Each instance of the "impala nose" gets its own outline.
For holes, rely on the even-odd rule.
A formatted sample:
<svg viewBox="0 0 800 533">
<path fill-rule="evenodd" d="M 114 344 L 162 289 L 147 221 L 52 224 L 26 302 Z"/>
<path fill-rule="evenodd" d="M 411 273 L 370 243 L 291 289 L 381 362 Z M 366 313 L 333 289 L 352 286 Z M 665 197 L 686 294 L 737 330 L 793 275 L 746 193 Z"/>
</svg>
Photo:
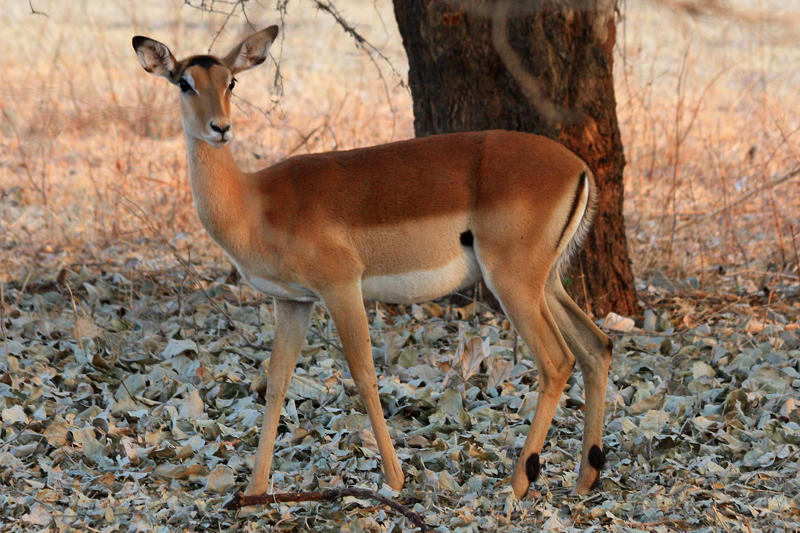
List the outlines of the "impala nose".
<svg viewBox="0 0 800 533">
<path fill-rule="evenodd" d="M 220 134 L 223 139 L 226 133 L 230 131 L 231 125 L 229 124 L 223 125 L 221 126 L 212 121 L 210 123 L 210 128 L 214 131 Z"/>
</svg>

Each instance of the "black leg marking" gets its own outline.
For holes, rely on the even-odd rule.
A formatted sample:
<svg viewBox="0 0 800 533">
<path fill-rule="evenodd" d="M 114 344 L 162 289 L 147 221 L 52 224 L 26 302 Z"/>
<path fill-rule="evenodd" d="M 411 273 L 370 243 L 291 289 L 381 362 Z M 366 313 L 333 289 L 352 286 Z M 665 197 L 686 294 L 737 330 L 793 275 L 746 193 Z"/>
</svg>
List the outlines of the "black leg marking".
<svg viewBox="0 0 800 533">
<path fill-rule="evenodd" d="M 473 242 L 474 240 L 472 232 L 468 230 L 460 234 L 460 242 L 462 246 L 469 247 L 473 247 Z"/>
<path fill-rule="evenodd" d="M 613 350 L 613 342 L 611 338 L 607 338 L 606 343 L 605 349 L 609 352 L 609 355 Z"/>
<path fill-rule="evenodd" d="M 530 455 L 526 461 L 526 473 L 529 483 L 533 483 L 537 478 L 540 472 L 541 467 L 538 454 L 534 453 L 535 454 Z"/>
<path fill-rule="evenodd" d="M 593 445 L 589 451 L 588 460 L 589 464 L 597 470 L 601 470 L 605 464 L 606 459 L 604 453 L 599 446 Z"/>
</svg>

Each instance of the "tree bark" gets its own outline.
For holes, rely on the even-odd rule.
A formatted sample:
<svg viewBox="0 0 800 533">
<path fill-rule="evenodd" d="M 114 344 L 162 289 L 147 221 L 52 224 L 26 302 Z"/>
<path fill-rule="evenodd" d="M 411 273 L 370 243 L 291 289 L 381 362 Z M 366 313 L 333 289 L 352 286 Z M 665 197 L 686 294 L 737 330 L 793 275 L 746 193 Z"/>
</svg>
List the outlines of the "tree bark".
<svg viewBox="0 0 800 533">
<path fill-rule="evenodd" d="M 634 286 L 624 229 L 622 172 L 625 163 L 617 119 L 612 72 L 616 0 L 538 0 L 520 1 L 498 0 L 394 0 L 395 15 L 409 60 L 409 83 L 413 100 L 415 134 L 419 136 L 457 131 L 505 129 L 533 132 L 558 140 L 583 158 L 595 174 L 599 190 L 599 201 L 593 229 L 568 274 L 565 284 L 577 301 L 601 317 L 611 311 L 629 315 L 637 311 Z"/>
</svg>

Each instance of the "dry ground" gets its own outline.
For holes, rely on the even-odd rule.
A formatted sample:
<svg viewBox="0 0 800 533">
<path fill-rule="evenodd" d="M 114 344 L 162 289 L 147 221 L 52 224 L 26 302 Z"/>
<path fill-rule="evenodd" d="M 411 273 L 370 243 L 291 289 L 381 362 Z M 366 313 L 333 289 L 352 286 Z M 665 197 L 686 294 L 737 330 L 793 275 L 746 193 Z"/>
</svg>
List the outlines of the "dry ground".
<svg viewBox="0 0 800 533">
<path fill-rule="evenodd" d="M 608 469 L 601 487 L 587 499 L 572 496 L 581 426 L 582 379 L 572 377 L 543 456 L 543 477 L 525 501 L 511 499 L 507 481 L 536 404 L 536 376 L 532 360 L 504 318 L 474 306 L 369 307 L 382 398 L 408 483 L 396 497 L 442 531 L 515 530 L 788 531 L 800 529 L 800 366 L 799 241 L 800 57 L 798 15 L 782 12 L 783 1 L 741 1 L 746 17 L 692 20 L 646 2 L 628 2 L 622 10 L 617 63 L 618 109 L 626 152 L 626 216 L 637 284 L 645 312 L 633 330 L 618 334 L 608 393 L 607 435 Z M 224 16 L 207 15 L 176 2 L 35 2 L 49 16 L 33 15 L 21 0 L 2 10 L 0 128 L 0 523 L 7 530 L 258 530 L 267 524 L 280 531 L 404 531 L 405 519 L 367 500 L 255 508 L 236 514 L 222 510 L 222 503 L 249 475 L 261 408 L 258 396 L 273 334 L 271 306 L 250 289 L 228 278 L 229 264 L 198 225 L 191 201 L 174 87 L 141 71 L 130 48 L 130 36 L 140 32 L 167 42 L 178 54 L 206 50 Z M 297 0 L 290 3 L 284 31 L 273 52 L 280 65 L 283 95 L 276 86 L 274 64 L 243 74 L 236 90 L 237 156 L 248 167 L 268 164 L 294 153 L 369 145 L 413 135 L 409 96 L 389 67 L 377 61 L 387 83 L 328 16 Z M 272 475 L 276 491 L 356 485 L 382 489 L 375 444 L 326 315 L 318 310 L 286 407 Z M 404 73 L 407 68 L 388 2 L 338 1 L 343 12 Z M 242 18 L 233 18 L 212 49 L 222 53 L 243 30 Z M 254 4 L 249 17 L 265 24 L 278 20 L 278 12 Z M 770 13 L 770 24 L 749 16 Z"/>
</svg>

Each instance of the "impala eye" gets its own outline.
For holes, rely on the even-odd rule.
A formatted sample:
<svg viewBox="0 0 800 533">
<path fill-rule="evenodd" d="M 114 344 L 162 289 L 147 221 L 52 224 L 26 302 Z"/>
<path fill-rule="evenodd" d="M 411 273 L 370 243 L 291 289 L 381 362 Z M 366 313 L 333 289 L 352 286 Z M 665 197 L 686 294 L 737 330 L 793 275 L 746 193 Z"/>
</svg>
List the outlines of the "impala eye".
<svg viewBox="0 0 800 533">
<path fill-rule="evenodd" d="M 193 88 L 185 79 L 181 79 L 177 82 L 179 87 L 182 92 L 187 94 L 193 92 Z"/>
<path fill-rule="evenodd" d="M 237 80 L 234 78 L 232 78 L 232 79 L 228 86 L 228 90 L 231 91 L 234 89 Z"/>
</svg>

